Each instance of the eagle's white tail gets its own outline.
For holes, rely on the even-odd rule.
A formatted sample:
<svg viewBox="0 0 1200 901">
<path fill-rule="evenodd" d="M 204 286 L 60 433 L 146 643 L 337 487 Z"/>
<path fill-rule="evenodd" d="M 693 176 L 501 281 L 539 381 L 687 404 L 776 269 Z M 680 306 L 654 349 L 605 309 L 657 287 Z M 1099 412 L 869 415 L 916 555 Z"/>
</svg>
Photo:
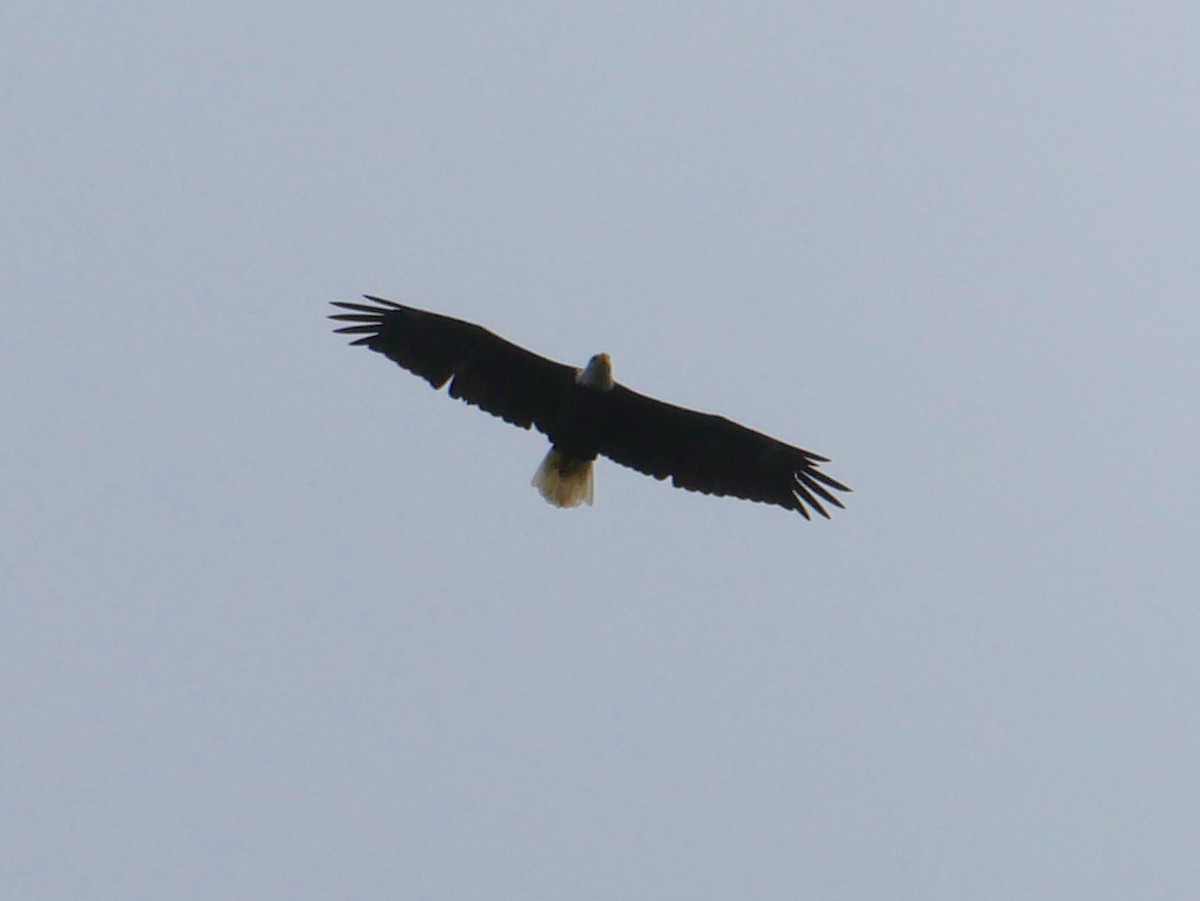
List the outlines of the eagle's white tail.
<svg viewBox="0 0 1200 901">
<path fill-rule="evenodd" d="M 578 506 L 582 503 L 593 504 L 594 489 L 593 478 L 593 461 L 579 462 L 566 459 L 558 450 L 551 448 L 542 461 L 530 482 L 548 503 L 563 508 Z"/>
</svg>

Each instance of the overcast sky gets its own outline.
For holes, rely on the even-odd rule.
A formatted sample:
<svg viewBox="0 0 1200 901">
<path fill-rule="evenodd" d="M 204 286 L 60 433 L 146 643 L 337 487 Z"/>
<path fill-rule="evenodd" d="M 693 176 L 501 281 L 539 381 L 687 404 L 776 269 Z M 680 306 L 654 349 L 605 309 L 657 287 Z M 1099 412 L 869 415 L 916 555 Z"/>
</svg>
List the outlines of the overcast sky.
<svg viewBox="0 0 1200 901">
<path fill-rule="evenodd" d="M 4 442 L 0 443 L 0 894 L 7 898 L 853 899 L 1200 898 L 1200 550 L 1197 546 L 1200 354 L 1200 12 L 1195 3 L 301 3 L 111 4 L 42 0 L 9 4 L 0 16 Z M 327 302 L 367 292 L 472 320 L 564 363 L 609 351 L 617 379 L 654 396 L 726 416 L 833 458 L 826 471 L 854 487 L 845 511 L 813 524 L 777 508 L 689 494 L 601 461 L 593 509 L 553 510 L 528 485 L 546 442 L 468 408 L 330 331 Z"/>
</svg>

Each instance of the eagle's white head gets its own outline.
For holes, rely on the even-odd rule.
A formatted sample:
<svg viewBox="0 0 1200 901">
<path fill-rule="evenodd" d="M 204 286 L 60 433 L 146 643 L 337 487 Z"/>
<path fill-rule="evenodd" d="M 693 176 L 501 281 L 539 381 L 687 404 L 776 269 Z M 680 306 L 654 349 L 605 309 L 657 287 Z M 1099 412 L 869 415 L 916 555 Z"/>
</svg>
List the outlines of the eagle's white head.
<svg viewBox="0 0 1200 901">
<path fill-rule="evenodd" d="M 592 356 L 584 368 L 578 372 L 576 379 L 577 383 L 604 391 L 611 390 L 614 384 L 612 373 L 611 359 L 607 353 L 599 353 Z"/>
</svg>

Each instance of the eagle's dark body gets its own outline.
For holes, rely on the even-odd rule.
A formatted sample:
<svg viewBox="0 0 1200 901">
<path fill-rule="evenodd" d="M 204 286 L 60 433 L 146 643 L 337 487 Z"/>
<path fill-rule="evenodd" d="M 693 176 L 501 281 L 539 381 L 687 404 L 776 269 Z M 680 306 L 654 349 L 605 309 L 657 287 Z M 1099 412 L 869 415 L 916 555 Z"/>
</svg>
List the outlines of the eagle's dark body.
<svg viewBox="0 0 1200 901">
<path fill-rule="evenodd" d="M 545 483 L 538 486 L 547 500 L 564 507 L 591 500 L 591 462 L 598 454 L 684 489 L 778 505 L 810 517 L 810 510 L 829 517 L 824 505 L 844 506 L 834 493 L 851 490 L 818 468 L 827 458 L 784 443 L 719 416 L 692 411 L 642 395 L 612 381 L 608 357 L 599 353 L 581 370 L 542 357 L 501 338 L 478 325 L 367 296 L 376 305 L 336 302 L 346 312 L 331 317 L 351 324 L 337 331 L 362 335 L 352 343 L 378 351 L 439 389 L 449 381 L 449 394 L 521 428 L 534 427 L 550 439 L 552 448 L 535 478 L 536 485 L 548 463 L 563 465 L 564 478 L 587 479 L 586 495 L 567 492 L 565 503 L 548 493 Z"/>
</svg>

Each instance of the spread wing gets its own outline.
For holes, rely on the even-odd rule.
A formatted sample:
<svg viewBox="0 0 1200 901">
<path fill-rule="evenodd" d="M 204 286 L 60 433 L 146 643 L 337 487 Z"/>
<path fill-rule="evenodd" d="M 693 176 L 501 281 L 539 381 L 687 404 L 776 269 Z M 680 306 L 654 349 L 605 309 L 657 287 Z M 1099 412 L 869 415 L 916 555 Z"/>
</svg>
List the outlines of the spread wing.
<svg viewBox="0 0 1200 901">
<path fill-rule="evenodd" d="M 437 390 L 450 381 L 449 394 L 521 428 L 535 427 L 545 434 L 554 423 L 565 388 L 574 382 L 576 370 L 519 347 L 476 324 L 408 307 L 370 295 L 365 297 L 375 305 L 334 301 L 334 305 L 351 312 L 334 314 L 330 318 L 352 324 L 335 330 L 342 333 L 363 335 L 351 344 L 363 345 L 388 357 L 405 369 L 425 379 Z"/>
<path fill-rule="evenodd" d="M 674 487 L 720 496 L 730 496 L 778 505 L 810 517 L 810 510 L 828 518 L 824 504 L 844 507 L 833 491 L 848 492 L 852 490 L 818 469 L 827 458 L 787 444 L 725 418 L 672 405 L 638 393 L 618 384 L 597 404 L 599 452 L 618 463 L 659 479 L 670 477 Z"/>
</svg>

